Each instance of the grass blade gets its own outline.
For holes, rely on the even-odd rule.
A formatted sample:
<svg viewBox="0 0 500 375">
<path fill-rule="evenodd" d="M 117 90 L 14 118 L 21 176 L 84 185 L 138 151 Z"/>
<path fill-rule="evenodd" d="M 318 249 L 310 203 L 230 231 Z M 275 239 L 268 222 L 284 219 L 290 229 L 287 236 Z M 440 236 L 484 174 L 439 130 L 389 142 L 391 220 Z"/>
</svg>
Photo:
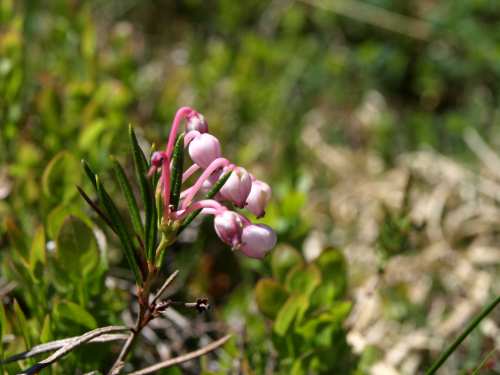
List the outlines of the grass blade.
<svg viewBox="0 0 500 375">
<path fill-rule="evenodd" d="M 457 348 L 461 343 L 479 324 L 500 302 L 500 296 L 497 296 L 494 300 L 489 303 L 466 327 L 464 330 L 450 345 L 440 356 L 434 363 L 430 369 L 426 373 L 426 375 L 434 375 L 437 371 L 448 358 Z"/>
<path fill-rule="evenodd" d="M 130 184 L 120 163 L 114 158 L 112 158 L 114 172 L 119 183 L 121 189 L 126 199 L 132 223 L 134 229 L 137 235 L 140 236 L 144 233 L 144 230 L 140 216 L 139 209 Z"/>
<path fill-rule="evenodd" d="M 230 176 L 232 172 L 233 171 L 229 171 L 220 178 L 214 185 L 210 191 L 206 194 L 205 199 L 211 199 L 219 192 L 222 187 L 226 182 Z M 178 231 L 177 233 L 178 235 L 197 217 L 201 211 L 201 209 L 194 211 L 186 217 L 180 226 Z"/>
<path fill-rule="evenodd" d="M 116 230 L 116 233 L 121 241 L 125 256 L 134 275 L 137 284 L 142 285 L 142 276 L 137 258 L 133 246 L 132 238 L 130 236 L 125 225 L 124 221 L 115 205 L 102 185 L 98 177 L 96 177 L 96 181 L 98 197 L 105 209 L 112 223 Z"/>
<path fill-rule="evenodd" d="M 175 211 L 178 207 L 182 184 L 183 165 L 184 159 L 184 134 L 180 134 L 176 142 L 173 153 L 172 162 L 171 185 L 170 201 Z"/>
</svg>

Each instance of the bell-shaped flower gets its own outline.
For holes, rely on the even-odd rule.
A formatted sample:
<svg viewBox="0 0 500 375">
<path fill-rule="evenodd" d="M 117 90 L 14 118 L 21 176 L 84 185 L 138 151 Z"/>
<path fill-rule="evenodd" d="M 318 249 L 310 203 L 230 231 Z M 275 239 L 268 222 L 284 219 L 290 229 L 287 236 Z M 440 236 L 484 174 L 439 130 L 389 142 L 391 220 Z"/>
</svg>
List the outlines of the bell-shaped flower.
<svg viewBox="0 0 500 375">
<path fill-rule="evenodd" d="M 207 133 L 208 131 L 208 124 L 203 115 L 197 112 L 193 111 L 193 112 L 186 116 L 187 121 L 186 128 L 186 133 L 194 130 L 199 132 L 200 133 Z"/>
<path fill-rule="evenodd" d="M 220 190 L 220 194 L 226 199 L 230 201 L 240 208 L 243 208 L 250 193 L 252 186 L 252 180 L 251 176 L 244 168 L 240 167 L 235 167 L 232 172 L 230 176 L 226 182 Z"/>
<path fill-rule="evenodd" d="M 203 169 L 207 168 L 211 163 L 213 161 L 221 156 L 221 149 L 220 144 L 217 138 L 207 133 L 199 135 L 189 143 L 189 154 L 192 160 Z"/>
<path fill-rule="evenodd" d="M 241 245 L 239 249 L 247 256 L 253 258 L 261 259 L 276 245 L 277 239 L 276 233 L 269 226 L 262 224 L 249 224 L 243 228 L 241 236 Z"/>
<path fill-rule="evenodd" d="M 244 222 L 241 216 L 237 213 L 226 209 L 216 214 L 214 220 L 214 228 L 219 238 L 225 243 L 234 248 L 238 248 L 241 243 L 241 239 Z"/>
<path fill-rule="evenodd" d="M 265 213 L 265 209 L 268 203 L 271 198 L 271 190 L 270 186 L 266 183 L 257 179 L 252 182 L 251 190 L 246 202 L 246 208 L 258 218 L 262 217 Z"/>
</svg>

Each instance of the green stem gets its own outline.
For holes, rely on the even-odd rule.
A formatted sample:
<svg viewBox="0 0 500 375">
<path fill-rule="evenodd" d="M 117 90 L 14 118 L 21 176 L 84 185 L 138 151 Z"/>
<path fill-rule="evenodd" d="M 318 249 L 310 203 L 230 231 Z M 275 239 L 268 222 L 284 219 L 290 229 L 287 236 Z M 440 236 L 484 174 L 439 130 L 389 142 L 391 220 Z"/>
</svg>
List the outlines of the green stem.
<svg viewBox="0 0 500 375">
<path fill-rule="evenodd" d="M 426 373 L 426 375 L 431 375 L 436 373 L 436 372 L 447 359 L 456 349 L 461 343 L 471 332 L 500 302 L 500 296 L 498 296 L 484 308 L 469 324 L 465 329 L 445 351 L 441 355 L 438 359 Z"/>
</svg>

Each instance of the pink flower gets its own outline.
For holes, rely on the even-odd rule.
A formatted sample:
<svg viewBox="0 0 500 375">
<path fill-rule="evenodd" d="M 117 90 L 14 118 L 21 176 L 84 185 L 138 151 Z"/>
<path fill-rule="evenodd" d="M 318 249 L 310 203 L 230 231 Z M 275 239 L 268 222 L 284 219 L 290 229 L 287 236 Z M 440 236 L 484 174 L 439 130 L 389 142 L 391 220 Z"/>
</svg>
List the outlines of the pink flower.
<svg viewBox="0 0 500 375">
<path fill-rule="evenodd" d="M 224 242 L 234 248 L 238 248 L 241 243 L 241 239 L 244 222 L 243 218 L 238 213 L 226 209 L 216 214 L 214 220 L 214 228 L 219 238 Z"/>
<path fill-rule="evenodd" d="M 253 258 L 261 259 L 276 245 L 277 239 L 276 233 L 269 226 L 262 224 L 251 224 L 245 226 L 242 231 L 241 238 L 241 243 L 240 250 L 247 256 Z"/>
<path fill-rule="evenodd" d="M 246 208 L 258 218 L 262 217 L 265 213 L 265 209 L 271 197 L 271 190 L 270 186 L 266 183 L 257 179 L 252 182 L 251 190 L 246 202 Z"/>
<path fill-rule="evenodd" d="M 201 134 L 189 143 L 189 154 L 192 160 L 202 168 L 204 169 L 208 167 L 211 163 L 213 161 L 221 156 L 221 149 L 220 144 L 217 138 L 207 133 L 203 133 L 205 134 Z"/>
<path fill-rule="evenodd" d="M 252 186 L 252 181 L 251 176 L 244 168 L 240 167 L 235 167 L 232 172 L 232 173 L 226 182 L 223 186 L 220 191 L 221 195 L 226 199 L 234 203 L 237 207 L 243 208 L 250 193 Z"/>
<path fill-rule="evenodd" d="M 208 124 L 203 115 L 195 111 L 186 116 L 187 121 L 186 128 L 186 132 L 189 132 L 194 130 L 199 132 L 200 133 L 207 133 L 208 131 Z"/>
</svg>

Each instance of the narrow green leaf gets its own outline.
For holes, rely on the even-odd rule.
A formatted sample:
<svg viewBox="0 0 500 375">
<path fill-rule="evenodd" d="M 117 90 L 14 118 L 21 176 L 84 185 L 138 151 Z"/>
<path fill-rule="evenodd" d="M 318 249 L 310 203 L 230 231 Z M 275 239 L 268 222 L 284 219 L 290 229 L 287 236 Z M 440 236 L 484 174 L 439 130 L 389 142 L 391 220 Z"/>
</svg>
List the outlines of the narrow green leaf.
<svg viewBox="0 0 500 375">
<path fill-rule="evenodd" d="M 80 186 L 77 186 L 77 189 L 80 194 L 86 202 L 112 230 L 116 233 L 116 229 L 111 221 L 105 214 L 98 205 L 98 204 L 93 201 L 83 190 Z"/>
<path fill-rule="evenodd" d="M 153 189 L 147 177 L 148 165 L 144 154 L 138 143 L 136 136 L 131 126 L 129 128 L 129 135 L 135 170 L 139 185 L 142 199 L 145 211 L 145 224 L 144 229 L 146 252 L 147 260 L 154 261 L 156 242 L 156 211 L 154 205 L 154 198 Z"/>
<path fill-rule="evenodd" d="M 96 175 L 87 162 L 83 159 L 82 158 L 81 163 L 87 176 L 93 185 L 95 190 L 97 191 L 96 176 Z"/>
<path fill-rule="evenodd" d="M 134 275 L 137 284 L 142 285 L 142 276 L 134 250 L 131 238 L 127 230 L 124 222 L 116 206 L 100 182 L 98 175 L 96 178 L 97 190 L 98 196 L 104 207 L 111 221 L 122 244 L 125 256 Z"/>
<path fill-rule="evenodd" d="M 51 318 L 49 314 L 48 313 L 45 317 L 40 335 L 40 341 L 41 343 L 45 343 L 50 341 L 53 340 L 52 328 L 51 323 Z"/>
<path fill-rule="evenodd" d="M 177 139 L 174 149 L 172 160 L 171 187 L 170 199 L 170 203 L 173 207 L 175 211 L 178 207 L 182 184 L 183 165 L 184 159 L 184 134 L 181 134 Z"/>
<path fill-rule="evenodd" d="M 16 327 L 18 332 L 22 335 L 26 348 L 27 349 L 31 348 L 32 344 L 30 335 L 29 330 L 28 323 L 24 314 L 17 301 L 18 300 L 14 300 L 13 307 Z"/>
<path fill-rule="evenodd" d="M 220 190 L 226 182 L 233 171 L 229 171 L 220 178 L 214 185 L 210 191 L 206 194 L 205 199 L 212 199 Z M 177 233 L 178 235 L 198 216 L 201 211 L 201 209 L 194 211 L 186 217 L 180 226 Z"/>
<path fill-rule="evenodd" d="M 114 158 L 112 158 L 114 171 L 119 183 L 121 189 L 126 199 L 133 227 L 136 232 L 136 234 L 140 236 L 144 233 L 144 229 L 141 220 L 139 210 L 136 199 L 133 194 L 131 186 L 120 163 Z"/>
<path fill-rule="evenodd" d="M 4 221 L 3 225 L 4 224 L 7 235 L 12 248 L 16 250 L 19 255 L 23 258 L 27 258 L 29 255 L 29 246 L 27 242 L 27 238 L 22 231 L 19 226 L 16 222 L 11 216 L 7 216 Z"/>
</svg>

